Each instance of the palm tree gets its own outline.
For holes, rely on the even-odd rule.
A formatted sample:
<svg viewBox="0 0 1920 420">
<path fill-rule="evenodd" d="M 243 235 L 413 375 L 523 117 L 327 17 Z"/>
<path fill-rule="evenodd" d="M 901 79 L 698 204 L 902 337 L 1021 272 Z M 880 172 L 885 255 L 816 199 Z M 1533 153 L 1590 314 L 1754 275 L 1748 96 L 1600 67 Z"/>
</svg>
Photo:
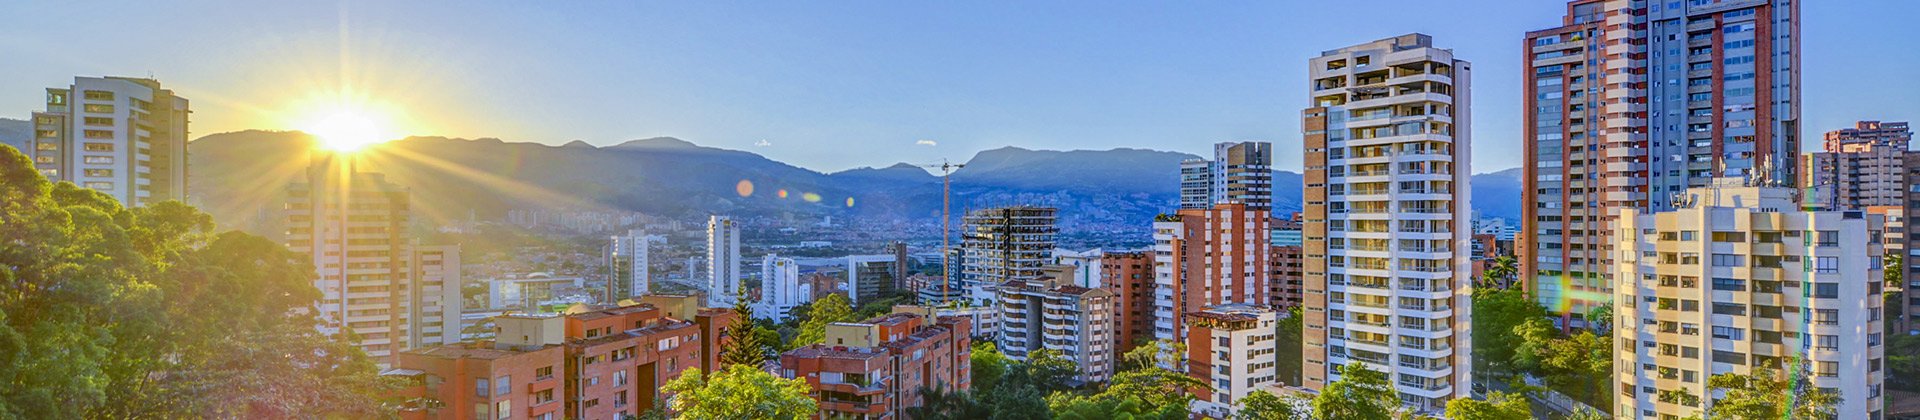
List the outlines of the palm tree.
<svg viewBox="0 0 1920 420">
<path fill-rule="evenodd" d="M 1517 262 L 1513 256 L 1501 256 L 1494 259 L 1492 265 L 1485 270 L 1484 275 L 1490 285 L 1500 288 L 1506 288 L 1511 287 L 1513 278 L 1517 273 Z"/>
</svg>

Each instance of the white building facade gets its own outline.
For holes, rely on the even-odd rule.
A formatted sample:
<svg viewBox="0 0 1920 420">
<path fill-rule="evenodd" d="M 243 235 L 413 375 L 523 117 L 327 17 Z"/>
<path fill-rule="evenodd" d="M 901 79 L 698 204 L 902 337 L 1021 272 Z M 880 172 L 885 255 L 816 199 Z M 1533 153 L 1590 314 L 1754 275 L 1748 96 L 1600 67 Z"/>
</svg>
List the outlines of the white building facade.
<svg viewBox="0 0 1920 420">
<path fill-rule="evenodd" d="M 707 303 L 709 307 L 720 308 L 733 307 L 740 297 L 740 229 L 736 222 L 725 216 L 716 215 L 709 217 L 707 243 L 708 292 Z"/>
<path fill-rule="evenodd" d="M 756 317 L 770 319 L 776 322 L 782 322 L 786 320 L 793 308 L 810 301 L 811 293 L 810 285 L 800 280 L 799 265 L 794 259 L 780 257 L 770 253 L 763 260 L 761 277 L 762 285 L 760 301 L 753 308 Z"/>
<path fill-rule="evenodd" d="M 614 302 L 620 299 L 635 297 L 647 294 L 650 290 L 651 281 L 649 256 L 650 238 L 643 230 L 633 229 L 622 235 L 612 237 L 608 249 L 607 262 L 612 275 L 609 281 L 610 295 L 608 301 Z"/>
<path fill-rule="evenodd" d="M 33 113 L 34 134 L 23 151 L 33 160 L 37 169 L 54 181 L 69 181 L 79 186 L 104 193 L 130 207 L 171 199 L 184 200 L 186 196 L 187 156 L 189 102 L 151 79 L 115 77 L 76 77 L 69 88 L 47 88 L 46 111 Z"/>
</svg>

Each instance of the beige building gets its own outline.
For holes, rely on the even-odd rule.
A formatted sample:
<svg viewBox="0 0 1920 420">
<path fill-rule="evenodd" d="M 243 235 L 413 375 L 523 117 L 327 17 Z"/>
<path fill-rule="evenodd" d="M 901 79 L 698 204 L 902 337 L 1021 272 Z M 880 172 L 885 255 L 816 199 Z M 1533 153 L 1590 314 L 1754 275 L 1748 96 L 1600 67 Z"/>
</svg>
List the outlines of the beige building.
<svg viewBox="0 0 1920 420">
<path fill-rule="evenodd" d="M 1116 321 L 1113 295 L 1109 291 L 1076 285 L 1072 280 L 1073 267 L 1064 265 L 1045 266 L 1039 278 L 1011 280 L 995 288 L 995 301 L 1000 310 L 1000 325 L 996 343 L 1009 360 L 1026 361 L 1032 352 L 1042 349 L 1056 350 L 1079 367 L 1075 380 L 1081 383 L 1105 382 L 1111 378 L 1117 358 L 1114 341 Z"/>
<path fill-rule="evenodd" d="M 411 196 L 407 189 L 386 181 L 382 174 L 357 171 L 350 162 L 351 156 L 314 151 L 305 182 L 290 185 L 284 198 L 284 242 L 292 251 L 311 256 L 318 274 L 314 284 L 323 297 L 314 306 L 323 323 L 322 331 L 331 334 L 350 332 L 360 337 L 362 348 L 383 366 L 390 365 L 393 356 L 406 349 L 460 341 L 461 281 L 458 246 L 417 246 L 404 235 L 411 219 Z"/>
<path fill-rule="evenodd" d="M 1428 35 L 1410 34 L 1324 52 L 1310 61 L 1310 103 L 1303 113 L 1305 161 L 1303 281 L 1304 387 L 1315 391 L 1336 380 L 1339 366 L 1358 362 L 1391 378 L 1404 404 L 1419 412 L 1441 412 L 1447 400 L 1469 395 L 1471 257 L 1469 250 L 1470 63 L 1455 58 L 1451 50 L 1436 48 Z"/>
<path fill-rule="evenodd" d="M 1859 210 L 1875 206 L 1904 206 L 1907 191 L 1905 161 L 1912 135 L 1905 122 L 1859 121 L 1855 127 L 1826 133 L 1825 151 L 1808 154 L 1802 163 L 1803 187 L 1807 188 L 1809 195 L 1804 201 L 1810 207 L 1828 210 Z"/>
<path fill-rule="evenodd" d="M 46 111 L 33 113 L 34 135 L 21 151 L 33 159 L 36 168 L 53 181 L 65 181 L 109 195 L 129 207 L 167 200 L 185 200 L 186 192 L 189 101 L 164 88 L 154 79 L 117 77 L 76 77 L 70 87 L 46 89 Z"/>
<path fill-rule="evenodd" d="M 1840 395 L 1838 419 L 1881 419 L 1884 352 L 1881 292 L 1882 217 L 1861 211 L 1798 211 L 1791 188 L 1763 186 L 1728 178 L 1675 198 L 1676 210 L 1649 214 L 1622 209 L 1613 238 L 1618 238 L 1615 278 L 1623 280 L 1616 289 L 1616 418 L 1678 418 L 1704 412 L 1718 395 L 1707 388 L 1709 376 L 1721 373 L 1748 374 L 1759 368 L 1779 369 L 1794 360 L 1804 360 L 1814 386 Z"/>
<path fill-rule="evenodd" d="M 1185 320 L 1189 332 L 1186 342 L 1187 375 L 1211 384 L 1212 388 L 1197 391 L 1192 408 L 1193 413 L 1212 418 L 1233 418 L 1242 399 L 1252 392 L 1278 382 L 1277 357 L 1278 312 L 1264 305 L 1230 304 L 1213 306 L 1186 315 Z"/>
</svg>

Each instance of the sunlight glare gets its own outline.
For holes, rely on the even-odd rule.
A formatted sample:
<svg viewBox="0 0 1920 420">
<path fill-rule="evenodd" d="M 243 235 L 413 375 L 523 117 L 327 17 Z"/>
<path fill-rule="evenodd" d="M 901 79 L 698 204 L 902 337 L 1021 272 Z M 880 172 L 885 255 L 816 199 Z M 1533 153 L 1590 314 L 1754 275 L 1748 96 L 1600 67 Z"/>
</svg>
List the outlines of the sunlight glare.
<svg viewBox="0 0 1920 420">
<path fill-rule="evenodd" d="M 391 134 L 377 121 L 365 114 L 353 111 L 340 111 L 319 119 L 307 125 L 303 130 L 316 137 L 322 147 L 338 151 L 354 151 L 369 145 L 380 143 L 392 139 Z"/>
</svg>

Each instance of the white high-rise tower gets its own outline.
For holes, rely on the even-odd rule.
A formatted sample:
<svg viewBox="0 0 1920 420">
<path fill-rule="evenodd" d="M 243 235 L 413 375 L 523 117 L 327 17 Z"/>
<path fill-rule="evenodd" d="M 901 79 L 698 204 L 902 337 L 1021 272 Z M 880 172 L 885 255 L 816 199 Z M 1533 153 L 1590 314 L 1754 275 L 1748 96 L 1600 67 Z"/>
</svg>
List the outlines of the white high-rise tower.
<svg viewBox="0 0 1920 420">
<path fill-rule="evenodd" d="M 735 221 L 726 216 L 715 215 L 710 217 L 708 228 L 708 255 L 709 293 L 707 301 L 709 307 L 732 307 L 740 297 L 739 254 L 740 256 L 739 228 Z"/>
</svg>

